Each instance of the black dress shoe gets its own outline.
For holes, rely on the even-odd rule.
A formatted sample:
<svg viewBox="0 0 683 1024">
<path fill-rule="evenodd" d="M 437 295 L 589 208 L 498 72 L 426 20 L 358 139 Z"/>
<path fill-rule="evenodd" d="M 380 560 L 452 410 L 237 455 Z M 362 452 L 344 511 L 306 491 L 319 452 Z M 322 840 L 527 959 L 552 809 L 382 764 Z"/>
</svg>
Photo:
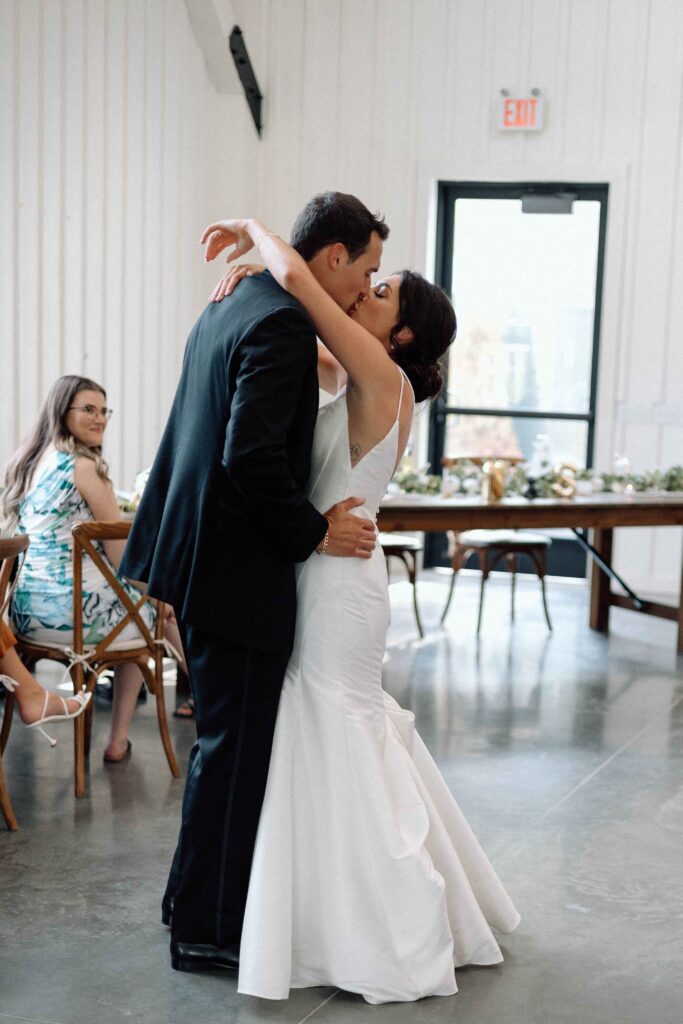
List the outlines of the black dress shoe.
<svg viewBox="0 0 683 1024">
<path fill-rule="evenodd" d="M 171 927 L 174 905 L 174 897 L 166 896 L 162 899 L 161 910 L 161 924 L 167 927 Z"/>
<path fill-rule="evenodd" d="M 221 947 L 209 944 L 199 944 L 171 941 L 170 947 L 172 968 L 177 971 L 194 972 L 206 971 L 218 968 L 233 970 L 237 970 L 239 966 L 239 946 Z"/>
</svg>

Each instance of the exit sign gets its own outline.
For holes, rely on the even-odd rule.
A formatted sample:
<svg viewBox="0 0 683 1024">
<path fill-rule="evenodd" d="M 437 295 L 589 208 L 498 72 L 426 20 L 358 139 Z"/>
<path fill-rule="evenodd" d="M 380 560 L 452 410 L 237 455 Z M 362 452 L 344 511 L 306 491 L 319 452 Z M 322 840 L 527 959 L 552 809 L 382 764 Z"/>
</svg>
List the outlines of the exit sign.
<svg viewBox="0 0 683 1024">
<path fill-rule="evenodd" d="M 518 97 L 507 94 L 502 94 L 498 102 L 497 128 L 501 131 L 540 131 L 544 125 L 545 101 L 541 95 L 534 95 Z"/>
</svg>

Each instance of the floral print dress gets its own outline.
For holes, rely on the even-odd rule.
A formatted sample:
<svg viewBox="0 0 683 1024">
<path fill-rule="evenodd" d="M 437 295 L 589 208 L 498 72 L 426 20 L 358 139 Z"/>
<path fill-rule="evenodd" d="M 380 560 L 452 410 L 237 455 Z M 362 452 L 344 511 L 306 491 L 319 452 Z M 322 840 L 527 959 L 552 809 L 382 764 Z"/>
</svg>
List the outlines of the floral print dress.
<svg viewBox="0 0 683 1024">
<path fill-rule="evenodd" d="M 22 500 L 19 510 L 19 532 L 29 534 L 30 544 L 10 608 L 10 615 L 18 634 L 38 642 L 70 645 L 73 638 L 73 550 L 72 527 L 79 523 L 93 520 L 92 512 L 74 483 L 75 455 L 55 451 L 45 460 L 33 485 Z M 84 644 L 97 644 L 125 616 L 125 610 L 112 589 L 88 557 L 83 558 Z M 119 639 L 132 639 L 139 634 L 135 625 L 128 624 Z M 150 605 L 145 605 L 141 613 L 148 625 L 153 626 L 154 614 Z M 131 584 L 121 581 L 134 601 L 141 595 Z"/>
</svg>

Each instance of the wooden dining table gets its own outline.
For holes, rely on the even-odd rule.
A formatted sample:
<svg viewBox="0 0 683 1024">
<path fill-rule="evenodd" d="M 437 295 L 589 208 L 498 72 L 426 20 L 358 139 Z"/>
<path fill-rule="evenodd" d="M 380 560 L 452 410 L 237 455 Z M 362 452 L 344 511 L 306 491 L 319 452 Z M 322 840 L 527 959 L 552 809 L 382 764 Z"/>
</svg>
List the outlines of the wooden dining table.
<svg viewBox="0 0 683 1024">
<path fill-rule="evenodd" d="M 384 499 L 378 517 L 378 525 L 381 532 L 412 531 L 428 532 L 461 531 L 475 529 L 569 528 L 592 556 L 590 580 L 590 607 L 589 624 L 595 631 L 608 632 L 610 607 L 621 607 L 677 622 L 677 651 L 683 654 L 683 566 L 678 604 L 672 605 L 641 598 L 612 569 L 613 532 L 616 528 L 631 527 L 683 526 L 683 494 L 635 494 L 631 495 L 604 493 L 591 496 L 560 499 L 508 497 L 493 502 L 472 496 L 447 498 L 434 496 L 391 494 Z M 620 593 L 612 590 L 612 577 L 617 578 L 626 592 Z"/>
</svg>

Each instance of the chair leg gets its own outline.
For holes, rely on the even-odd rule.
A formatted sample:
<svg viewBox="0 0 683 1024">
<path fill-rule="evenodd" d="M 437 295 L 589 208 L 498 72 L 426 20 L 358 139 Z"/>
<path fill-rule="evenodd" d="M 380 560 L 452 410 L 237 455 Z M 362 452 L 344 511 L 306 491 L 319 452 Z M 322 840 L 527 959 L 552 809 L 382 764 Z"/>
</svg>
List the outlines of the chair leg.
<svg viewBox="0 0 683 1024">
<path fill-rule="evenodd" d="M 447 600 L 440 619 L 440 625 L 443 624 L 449 609 L 453 595 L 458 572 L 462 565 L 461 553 L 456 549 L 452 562 L 452 573 Z"/>
<path fill-rule="evenodd" d="M 180 771 L 169 732 L 165 705 L 163 681 L 163 666 L 162 657 L 159 653 L 155 658 L 155 669 L 153 673 L 147 664 L 140 664 L 146 684 L 155 697 L 158 723 L 163 747 L 171 773 L 174 778 L 180 778 Z"/>
<path fill-rule="evenodd" d="M 412 566 L 406 559 L 406 567 L 408 571 L 409 580 L 412 586 L 414 611 L 416 622 L 420 637 L 424 639 L 424 630 L 422 624 L 418 607 L 417 596 L 417 559 L 415 553 L 412 553 Z"/>
<path fill-rule="evenodd" d="M 13 831 L 17 831 L 19 827 L 10 802 L 9 793 L 5 781 L 1 756 L 0 759 L 0 807 L 7 826 L 8 830 Z"/>
<path fill-rule="evenodd" d="M 517 562 L 514 554 L 509 554 L 505 557 L 512 576 L 511 585 L 511 622 L 514 622 L 515 618 L 515 600 L 516 578 Z"/>
<path fill-rule="evenodd" d="M 82 798 L 85 794 L 85 726 L 84 715 L 81 715 L 74 720 L 74 789 L 76 798 Z"/>
<path fill-rule="evenodd" d="M 488 558 L 485 552 L 479 552 L 481 571 L 481 577 L 480 596 L 478 614 L 476 633 L 479 635 L 481 627 L 482 619 L 484 596 L 484 590 L 486 582 L 488 578 L 489 570 Z"/>
<path fill-rule="evenodd" d="M 85 794 L 85 767 L 86 749 L 85 726 L 85 713 L 74 720 L 74 790 L 76 798 L 82 798 Z M 84 671 L 82 665 L 76 663 L 71 670 L 74 693 L 80 692 L 84 681 Z"/>
<path fill-rule="evenodd" d="M 13 717 L 14 708 L 16 700 L 15 695 L 7 690 L 5 700 L 5 707 L 2 724 L 0 731 L 0 757 L 4 753 L 9 735 Z"/>
<path fill-rule="evenodd" d="M 541 575 L 540 578 L 541 589 L 543 606 L 546 619 L 549 631 L 553 632 L 553 627 L 550 619 L 546 596 L 545 579 L 543 575 Z"/>
<path fill-rule="evenodd" d="M 94 705 L 94 693 L 83 715 L 85 728 L 84 731 L 84 755 L 86 760 L 89 759 L 91 748 L 92 730 Z"/>
<path fill-rule="evenodd" d="M 541 587 L 542 600 L 544 612 L 549 631 L 552 632 L 553 628 L 549 614 L 545 584 L 545 576 L 547 569 L 547 553 L 546 548 L 538 555 L 533 552 L 529 553 L 538 575 Z"/>
</svg>

